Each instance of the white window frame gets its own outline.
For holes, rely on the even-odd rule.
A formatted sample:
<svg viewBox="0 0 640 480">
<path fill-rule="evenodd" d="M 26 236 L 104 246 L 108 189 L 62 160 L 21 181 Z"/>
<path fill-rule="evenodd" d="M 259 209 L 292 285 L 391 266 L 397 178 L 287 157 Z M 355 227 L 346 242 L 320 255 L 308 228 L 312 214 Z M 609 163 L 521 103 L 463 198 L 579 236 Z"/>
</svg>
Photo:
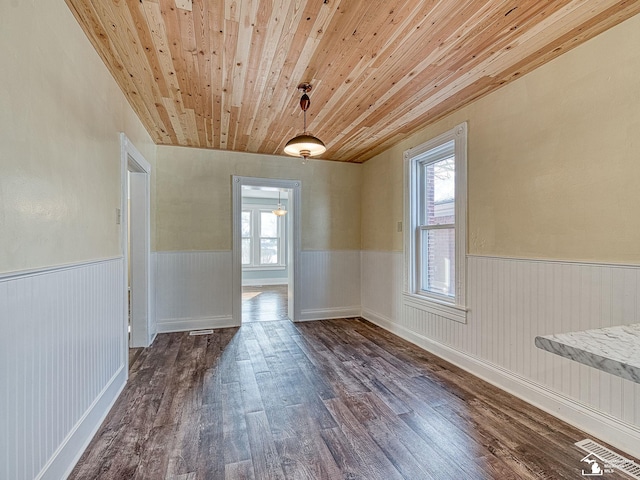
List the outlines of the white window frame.
<svg viewBox="0 0 640 480">
<path fill-rule="evenodd" d="M 467 217 L 466 213 L 467 201 L 467 123 L 463 122 L 450 130 L 422 144 L 404 152 L 405 200 L 404 238 L 405 248 L 405 282 L 403 295 L 405 303 L 458 322 L 466 323 L 466 229 Z M 420 203 L 422 200 L 419 196 L 420 189 L 418 183 L 421 177 L 419 170 L 424 158 L 428 153 L 452 141 L 454 142 L 455 170 L 455 297 L 453 298 L 420 290 L 419 273 L 419 247 L 418 243 Z"/>
<path fill-rule="evenodd" d="M 241 238 L 251 238 L 251 258 L 252 262 L 249 264 L 242 264 L 242 269 L 246 271 L 259 270 L 282 270 L 286 268 L 286 223 L 283 216 L 277 217 L 278 233 L 278 237 L 261 237 L 260 234 L 261 223 L 260 212 L 271 212 L 277 207 L 273 205 L 257 204 L 243 205 L 242 212 L 247 211 L 251 211 L 251 236 Z M 276 264 L 262 264 L 259 262 L 260 258 L 260 238 L 277 238 L 278 242 L 278 258 L 279 262 Z"/>
</svg>

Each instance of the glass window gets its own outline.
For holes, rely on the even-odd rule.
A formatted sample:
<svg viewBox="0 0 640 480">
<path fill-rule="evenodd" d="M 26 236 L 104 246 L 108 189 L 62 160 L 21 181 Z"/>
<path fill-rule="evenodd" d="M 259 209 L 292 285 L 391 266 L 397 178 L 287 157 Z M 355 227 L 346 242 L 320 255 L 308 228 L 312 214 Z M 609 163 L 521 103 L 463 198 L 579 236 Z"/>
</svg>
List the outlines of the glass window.
<svg viewBox="0 0 640 480">
<path fill-rule="evenodd" d="M 407 285 L 408 293 L 428 307 L 428 302 L 436 301 L 449 318 L 461 321 L 466 320 L 465 306 L 466 223 L 466 124 L 462 124 L 426 143 L 405 152 L 405 174 L 407 178 L 407 223 L 409 228 L 405 229 Z"/>
<path fill-rule="evenodd" d="M 277 205 L 243 205 L 241 221 L 242 245 L 242 266 L 254 268 L 280 266 L 285 266 L 286 254 L 284 250 L 285 244 L 284 240 L 285 222 L 286 217 L 273 215 L 272 211 Z"/>
<path fill-rule="evenodd" d="M 252 249 L 251 247 L 252 243 L 251 239 L 252 233 L 252 212 L 249 210 L 243 210 L 241 220 L 242 248 L 242 265 L 250 265 L 252 262 Z"/>
<path fill-rule="evenodd" d="M 421 231 L 421 253 L 420 276 L 420 290 L 455 298 L 455 228 L 447 228 L 445 229 L 433 229 Z"/>
<path fill-rule="evenodd" d="M 267 212 L 263 211 L 260 214 L 260 237 L 278 237 L 278 217 L 270 211 Z"/>
<path fill-rule="evenodd" d="M 242 238 L 242 263 L 243 265 L 247 265 L 251 264 L 251 238 Z"/>
<path fill-rule="evenodd" d="M 419 168 L 417 170 L 418 178 L 418 222 L 416 228 L 419 241 L 419 255 L 416 259 L 418 275 L 417 290 L 450 297 L 455 297 L 455 178 L 455 166 L 454 141 L 449 141 L 427 152 L 417 160 Z"/>
<path fill-rule="evenodd" d="M 241 233 L 242 237 L 247 237 L 251 236 L 251 211 L 242 211 Z"/>
<path fill-rule="evenodd" d="M 273 265 L 278 264 L 278 239 L 274 238 L 260 238 L 260 263 L 263 265 Z"/>
<path fill-rule="evenodd" d="M 422 224 L 431 225 L 451 224 L 455 222 L 455 157 L 452 156 L 443 160 L 427 164 L 422 166 L 423 171 L 421 173 L 426 183 L 423 193 L 426 196 L 424 200 L 426 208 L 423 209 L 424 218 Z"/>
</svg>

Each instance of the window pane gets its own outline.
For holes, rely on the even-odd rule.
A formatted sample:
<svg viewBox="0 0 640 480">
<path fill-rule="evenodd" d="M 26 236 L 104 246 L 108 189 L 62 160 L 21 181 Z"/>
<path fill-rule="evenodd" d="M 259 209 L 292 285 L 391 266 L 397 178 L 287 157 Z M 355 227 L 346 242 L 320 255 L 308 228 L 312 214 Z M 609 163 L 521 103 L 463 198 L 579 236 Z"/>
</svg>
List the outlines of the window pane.
<svg viewBox="0 0 640 480">
<path fill-rule="evenodd" d="M 455 157 L 451 156 L 443 160 L 429 164 L 424 166 L 424 209 L 422 216 L 423 225 L 432 225 L 451 224 L 455 223 Z"/>
<path fill-rule="evenodd" d="M 251 235 L 251 212 L 249 211 L 242 211 L 241 228 L 241 236 L 246 237 Z"/>
<path fill-rule="evenodd" d="M 242 238 L 242 263 L 243 265 L 247 265 L 251 263 L 251 238 Z"/>
<path fill-rule="evenodd" d="M 260 264 L 278 264 L 278 239 L 272 238 L 266 239 L 262 238 L 260 241 Z"/>
<path fill-rule="evenodd" d="M 455 295 L 455 228 L 445 228 L 443 229 L 422 230 L 420 238 L 421 242 L 421 289 L 433 293 L 454 297 Z"/>
<path fill-rule="evenodd" d="M 271 212 L 260 212 L 261 216 L 260 218 L 261 222 L 260 227 L 260 237 L 278 237 L 278 222 L 277 224 L 278 217 Z"/>
</svg>

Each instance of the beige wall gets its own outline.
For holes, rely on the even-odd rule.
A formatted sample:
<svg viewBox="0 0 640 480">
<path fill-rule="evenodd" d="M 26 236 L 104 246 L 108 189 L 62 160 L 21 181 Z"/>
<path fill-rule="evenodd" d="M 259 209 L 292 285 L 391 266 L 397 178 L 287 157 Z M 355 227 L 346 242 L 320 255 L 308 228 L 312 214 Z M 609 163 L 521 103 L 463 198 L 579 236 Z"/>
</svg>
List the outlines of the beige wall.
<svg viewBox="0 0 640 480">
<path fill-rule="evenodd" d="M 155 163 L 155 147 L 66 5 L 62 1 L 48 2 L 5 1 L 0 3 L 0 141 L 0 273 L 120 255 L 120 227 L 115 223 L 116 210 L 120 205 L 120 155 L 119 132 L 124 130 L 150 163 Z"/>
<path fill-rule="evenodd" d="M 166 147 L 158 147 L 159 164 L 155 167 L 156 149 L 67 7 L 59 2 L 16 2 L 0 4 L 0 153 L 0 273 L 118 255 L 120 227 L 115 224 L 115 210 L 120 204 L 119 150 L 118 131 L 124 131 L 159 174 L 153 180 L 152 205 L 157 205 L 157 225 L 152 211 L 152 248 L 159 250 L 225 250 L 230 248 L 230 175 L 295 178 L 303 180 L 303 249 L 358 249 L 402 251 L 402 233 L 397 233 L 397 222 L 402 220 L 402 152 L 465 120 L 469 122 L 469 248 L 471 254 L 631 263 L 640 262 L 640 193 L 640 142 L 640 49 L 640 16 L 629 20 L 502 89 L 458 111 L 361 166 L 315 161 L 303 167 L 297 159 Z"/>
<path fill-rule="evenodd" d="M 362 166 L 358 165 L 316 160 L 311 160 L 304 166 L 299 158 L 239 153 L 179 147 L 158 146 L 157 166 L 157 250 L 162 251 L 214 250 L 231 250 L 231 175 L 238 175 L 265 178 L 277 178 L 302 180 L 302 249 L 307 250 L 343 250 L 360 249 L 360 226 L 361 174 Z"/>
<path fill-rule="evenodd" d="M 402 234 L 396 232 L 396 222 L 402 220 L 402 153 L 465 120 L 469 122 L 468 158 L 469 230 L 468 253 L 480 255 L 623 263 L 639 263 L 640 259 L 640 51 L 640 16 L 636 16 L 520 79 L 454 113 L 366 163 L 363 174 L 363 248 L 367 250 L 402 251 Z"/>
</svg>

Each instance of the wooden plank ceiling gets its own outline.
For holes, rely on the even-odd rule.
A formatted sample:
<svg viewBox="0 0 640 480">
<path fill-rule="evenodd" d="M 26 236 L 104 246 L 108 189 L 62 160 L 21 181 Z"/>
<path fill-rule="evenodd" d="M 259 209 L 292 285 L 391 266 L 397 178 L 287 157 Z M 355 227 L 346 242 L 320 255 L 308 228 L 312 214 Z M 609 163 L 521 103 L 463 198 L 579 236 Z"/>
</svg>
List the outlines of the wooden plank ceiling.
<svg viewBox="0 0 640 480">
<path fill-rule="evenodd" d="M 156 143 L 282 155 L 285 142 L 304 129 L 297 85 L 309 81 L 313 86 L 307 129 L 324 141 L 328 149 L 323 159 L 362 163 L 428 123 L 526 73 L 601 32 L 640 12 L 640 1 L 586 0 L 241 0 L 65 0 Z"/>
</svg>

